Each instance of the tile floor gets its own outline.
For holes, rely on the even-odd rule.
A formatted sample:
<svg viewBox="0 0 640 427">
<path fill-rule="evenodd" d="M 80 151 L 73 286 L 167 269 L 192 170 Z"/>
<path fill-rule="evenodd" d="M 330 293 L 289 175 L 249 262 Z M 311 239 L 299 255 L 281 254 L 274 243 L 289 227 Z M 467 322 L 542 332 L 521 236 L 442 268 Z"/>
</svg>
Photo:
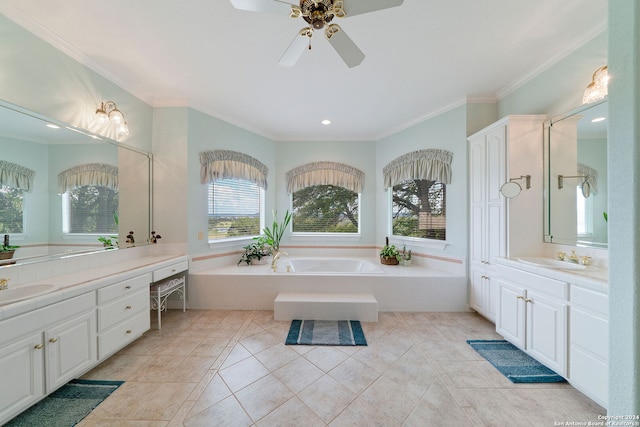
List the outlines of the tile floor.
<svg viewBox="0 0 640 427">
<path fill-rule="evenodd" d="M 84 376 L 91 379 L 124 380 L 124 384 L 78 425 L 85 427 L 97 426 L 386 426 L 552 426 L 569 421 L 596 421 L 605 410 L 567 384 L 512 384 L 465 343 L 467 339 L 499 339 L 492 324 L 474 313 L 380 313 L 378 323 L 362 323 L 368 347 L 284 346 L 290 322 L 275 322 L 271 311 L 240 311 L 172 310 L 162 318 L 162 331 L 153 328 L 141 338 Z"/>
</svg>

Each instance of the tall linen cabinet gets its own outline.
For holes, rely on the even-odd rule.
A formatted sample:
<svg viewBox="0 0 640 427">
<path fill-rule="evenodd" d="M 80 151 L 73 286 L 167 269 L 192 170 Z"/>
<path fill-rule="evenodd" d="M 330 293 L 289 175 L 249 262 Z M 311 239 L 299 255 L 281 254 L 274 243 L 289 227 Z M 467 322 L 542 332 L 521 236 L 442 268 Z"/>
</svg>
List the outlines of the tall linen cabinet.
<svg viewBox="0 0 640 427">
<path fill-rule="evenodd" d="M 498 299 L 498 287 L 494 280 L 495 274 L 494 267 L 496 257 L 521 256 L 541 253 L 543 240 L 543 122 L 547 116 L 539 115 L 512 115 L 504 118 L 468 137 L 469 147 L 469 191 L 470 195 L 469 216 L 470 225 L 469 242 L 469 306 L 495 323 Z M 523 188 L 518 196 L 507 200 L 500 192 L 501 185 L 512 180 Z M 526 189 L 527 177 L 529 175 L 531 187 Z"/>
</svg>

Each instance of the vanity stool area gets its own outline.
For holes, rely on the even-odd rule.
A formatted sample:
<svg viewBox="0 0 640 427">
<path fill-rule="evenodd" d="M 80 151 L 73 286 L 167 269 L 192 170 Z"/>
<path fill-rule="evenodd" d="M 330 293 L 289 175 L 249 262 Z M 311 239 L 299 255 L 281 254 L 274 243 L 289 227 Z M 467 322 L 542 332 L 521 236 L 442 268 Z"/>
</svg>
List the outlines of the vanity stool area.
<svg viewBox="0 0 640 427">
<path fill-rule="evenodd" d="M 167 300 L 172 294 L 176 293 L 182 301 L 182 306 L 183 312 L 186 312 L 186 288 L 188 273 L 188 261 L 185 260 L 152 272 L 153 280 L 150 290 L 151 309 L 157 311 L 158 330 L 161 330 L 161 317 L 162 311 L 167 311 Z"/>
</svg>

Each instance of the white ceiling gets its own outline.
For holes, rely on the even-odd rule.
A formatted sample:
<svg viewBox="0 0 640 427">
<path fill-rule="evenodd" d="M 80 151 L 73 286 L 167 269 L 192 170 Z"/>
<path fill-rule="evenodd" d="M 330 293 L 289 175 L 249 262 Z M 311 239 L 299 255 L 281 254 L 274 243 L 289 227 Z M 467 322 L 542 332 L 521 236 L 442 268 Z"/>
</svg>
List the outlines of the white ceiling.
<svg viewBox="0 0 640 427">
<path fill-rule="evenodd" d="M 464 102 L 469 97 L 499 98 L 605 29 L 607 12 L 606 0 L 404 0 L 403 6 L 335 20 L 367 56 L 359 67 L 348 68 L 318 30 L 312 40 L 312 51 L 306 51 L 293 68 L 280 67 L 277 61 L 305 22 L 283 15 L 248 12 L 234 9 L 228 0 L 113 0 L 105 1 L 67 0 L 3 0 L 2 13 L 153 106 L 188 106 L 275 140 L 376 140 Z M 319 124 L 325 117 L 333 121 L 329 127 Z"/>
</svg>

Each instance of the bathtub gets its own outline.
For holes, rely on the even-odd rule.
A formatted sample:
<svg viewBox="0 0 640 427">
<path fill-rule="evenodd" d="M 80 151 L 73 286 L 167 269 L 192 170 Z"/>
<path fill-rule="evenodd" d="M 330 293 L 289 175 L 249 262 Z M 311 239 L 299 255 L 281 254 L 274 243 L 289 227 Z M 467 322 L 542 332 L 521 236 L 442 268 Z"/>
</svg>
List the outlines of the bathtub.
<svg viewBox="0 0 640 427">
<path fill-rule="evenodd" d="M 282 292 L 318 293 L 335 295 L 344 294 L 371 294 L 377 299 L 379 311 L 402 311 L 406 312 L 447 311 L 455 312 L 469 311 L 467 300 L 467 279 L 463 264 L 455 264 L 449 271 L 422 266 L 417 262 L 409 266 L 394 266 L 382 265 L 377 257 L 323 257 L 314 255 L 314 257 L 283 257 L 278 260 L 278 272 L 273 272 L 270 265 L 245 266 L 229 265 L 206 268 L 206 261 L 200 264 L 196 261 L 191 263 L 187 291 L 189 308 L 206 309 L 274 310 L 274 299 Z"/>
<path fill-rule="evenodd" d="M 386 274 L 379 266 L 368 260 L 352 258 L 288 258 L 279 262 L 278 268 L 278 272 L 304 274 L 334 274 L 338 275 L 343 274 Z"/>
</svg>

